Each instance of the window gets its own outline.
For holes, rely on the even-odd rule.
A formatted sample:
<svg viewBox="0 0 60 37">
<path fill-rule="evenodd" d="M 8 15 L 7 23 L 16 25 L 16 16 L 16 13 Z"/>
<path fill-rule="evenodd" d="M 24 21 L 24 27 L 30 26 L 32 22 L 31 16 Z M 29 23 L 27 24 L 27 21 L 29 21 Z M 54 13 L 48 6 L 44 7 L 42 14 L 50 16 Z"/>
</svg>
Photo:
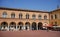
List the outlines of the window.
<svg viewBox="0 0 60 37">
<path fill-rule="evenodd" d="M 15 18 L 15 14 L 13 12 L 11 15 L 11 18 Z"/>
<path fill-rule="evenodd" d="M 5 18 L 7 17 L 7 13 L 5 12 L 3 12 L 2 17 Z"/>
<path fill-rule="evenodd" d="M 55 19 L 57 19 L 57 15 L 55 13 Z"/>
<path fill-rule="evenodd" d="M 51 19 L 53 19 L 53 15 L 51 15 Z"/>
<path fill-rule="evenodd" d="M 55 26 L 57 26 L 57 22 L 55 22 Z"/>
<path fill-rule="evenodd" d="M 36 15 L 35 14 L 31 16 L 33 17 L 31 18 L 36 19 Z"/>
<path fill-rule="evenodd" d="M 39 14 L 38 19 L 41 19 L 41 15 L 40 16 Z"/>
<path fill-rule="evenodd" d="M 53 26 L 57 26 L 57 22 L 54 22 Z"/>
<path fill-rule="evenodd" d="M 29 19 L 29 14 L 26 14 L 26 19 Z"/>
<path fill-rule="evenodd" d="M 44 19 L 47 19 L 47 16 L 45 14 Z"/>
<path fill-rule="evenodd" d="M 19 17 L 21 20 L 22 18 L 22 14 L 20 12 Z"/>
</svg>

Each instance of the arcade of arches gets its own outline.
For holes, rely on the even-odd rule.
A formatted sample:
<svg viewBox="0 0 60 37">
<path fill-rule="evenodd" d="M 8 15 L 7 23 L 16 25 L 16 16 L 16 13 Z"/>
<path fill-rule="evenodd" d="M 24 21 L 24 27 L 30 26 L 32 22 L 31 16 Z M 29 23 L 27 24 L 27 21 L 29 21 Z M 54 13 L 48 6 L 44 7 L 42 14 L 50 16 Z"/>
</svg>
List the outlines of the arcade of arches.
<svg viewBox="0 0 60 37">
<path fill-rule="evenodd" d="M 32 22 L 32 25 L 29 24 L 31 23 L 27 22 L 26 21 L 25 26 L 23 22 L 19 22 L 17 26 L 15 22 L 11 22 L 8 26 L 8 23 L 6 22 L 2 22 L 1 25 L 1 29 L 0 27 L 1 31 L 12 31 L 25 30 L 41 30 L 42 28 L 42 24 L 43 26 L 42 22 L 40 22 L 37 24 L 36 22 Z"/>
</svg>

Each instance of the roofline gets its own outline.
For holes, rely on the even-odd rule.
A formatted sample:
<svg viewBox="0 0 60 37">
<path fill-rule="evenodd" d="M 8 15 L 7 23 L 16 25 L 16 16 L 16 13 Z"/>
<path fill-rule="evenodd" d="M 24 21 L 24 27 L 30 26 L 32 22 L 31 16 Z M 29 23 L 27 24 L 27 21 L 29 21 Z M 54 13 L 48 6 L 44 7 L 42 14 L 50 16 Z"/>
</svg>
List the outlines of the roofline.
<svg viewBox="0 0 60 37">
<path fill-rule="evenodd" d="M 60 10 L 60 8 L 56 9 L 52 11 L 50 11 L 50 13 L 53 12 Z"/>
<path fill-rule="evenodd" d="M 1 7 L 0 8 L 2 10 L 11 10 L 18 11 L 22 11 L 33 12 L 39 12 L 46 13 L 50 13 L 46 11 L 45 11 L 33 10 L 23 9 L 13 8 Z"/>
</svg>

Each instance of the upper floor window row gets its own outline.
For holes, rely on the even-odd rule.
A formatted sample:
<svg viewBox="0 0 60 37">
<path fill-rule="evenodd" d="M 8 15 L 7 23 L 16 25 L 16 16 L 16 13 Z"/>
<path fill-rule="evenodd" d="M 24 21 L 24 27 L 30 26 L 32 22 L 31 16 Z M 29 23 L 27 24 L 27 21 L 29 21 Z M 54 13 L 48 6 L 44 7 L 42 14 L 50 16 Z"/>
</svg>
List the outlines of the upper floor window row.
<svg viewBox="0 0 60 37">
<path fill-rule="evenodd" d="M 5 18 L 7 17 L 7 13 L 5 12 L 3 12 L 2 17 Z M 15 18 L 15 13 L 11 13 L 11 18 Z M 23 14 L 21 12 L 19 15 L 20 20 L 21 19 L 22 19 Z M 32 19 L 36 19 L 36 14 L 33 14 L 32 17 Z M 27 20 L 28 18 L 29 20 L 30 15 L 28 14 L 25 15 Z M 38 19 L 42 19 L 42 16 L 40 15 L 38 15 Z M 44 15 L 44 19 L 47 19 L 47 15 Z"/>
</svg>

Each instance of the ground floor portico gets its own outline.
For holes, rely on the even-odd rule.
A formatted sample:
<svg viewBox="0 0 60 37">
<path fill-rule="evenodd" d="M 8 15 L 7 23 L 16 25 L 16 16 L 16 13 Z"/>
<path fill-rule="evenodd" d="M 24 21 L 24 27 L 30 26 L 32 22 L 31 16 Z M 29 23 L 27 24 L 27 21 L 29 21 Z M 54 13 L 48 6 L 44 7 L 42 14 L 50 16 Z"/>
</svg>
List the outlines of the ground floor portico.
<svg viewBox="0 0 60 37">
<path fill-rule="evenodd" d="M 17 23 L 19 24 L 17 26 L 15 22 L 11 22 L 9 26 L 7 22 L 2 22 L 0 26 L 0 29 L 3 31 L 11 31 L 24 30 L 39 30 L 43 28 L 42 25 L 43 25 L 40 21 L 37 25 L 34 21 L 32 24 L 31 26 L 29 22 L 24 23 L 26 24 L 25 25 L 21 22 Z"/>
<path fill-rule="evenodd" d="M 0 19 L 0 30 L 5 31 L 13 31 L 26 30 L 42 30 L 40 29 L 45 28 L 47 27 L 43 27 L 49 25 L 49 21 L 47 20 L 31 20 L 21 19 L 23 20 L 17 19 Z"/>
<path fill-rule="evenodd" d="M 44 27 L 43 26 L 42 22 L 39 22 L 38 24 L 35 22 L 34 22 L 31 24 L 28 22 L 25 23 L 25 26 L 23 22 L 19 22 L 16 26 L 16 23 L 15 22 L 11 22 L 8 26 L 8 23 L 6 22 L 2 22 L 0 26 L 0 29 L 3 31 L 12 31 L 25 30 L 40 30 Z"/>
</svg>

